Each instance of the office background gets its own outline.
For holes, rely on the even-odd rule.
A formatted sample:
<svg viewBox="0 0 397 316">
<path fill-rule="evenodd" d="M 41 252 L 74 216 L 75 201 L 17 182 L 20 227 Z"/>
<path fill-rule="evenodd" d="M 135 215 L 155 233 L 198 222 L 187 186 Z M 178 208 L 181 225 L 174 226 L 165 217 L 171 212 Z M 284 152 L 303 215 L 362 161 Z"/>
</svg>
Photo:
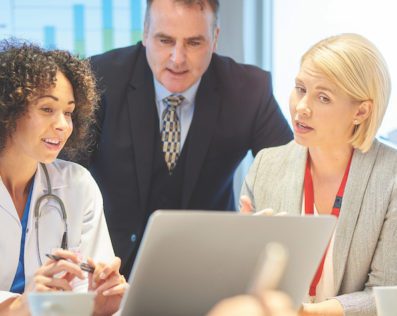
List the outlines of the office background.
<svg viewBox="0 0 397 316">
<path fill-rule="evenodd" d="M 355 32 L 364 35 L 376 44 L 384 55 L 389 66 L 393 84 L 397 79 L 397 44 L 394 38 L 393 30 L 397 28 L 397 20 L 395 16 L 397 9 L 397 3 L 389 0 L 266 0 L 220 0 L 221 5 L 220 16 L 221 33 L 218 49 L 219 54 L 229 55 L 238 61 L 257 65 L 272 72 L 275 95 L 285 115 L 289 118 L 288 109 L 289 94 L 294 85 L 294 78 L 299 68 L 299 57 L 313 44 L 326 36 L 346 32 Z M 36 42 L 45 47 L 68 49 L 84 58 L 110 49 L 129 45 L 141 39 L 146 0 L 1 0 L 0 5 L 0 39 L 12 36 Z M 397 93 L 393 88 L 390 104 L 380 131 L 381 136 L 397 142 L 397 106 Z M 242 181 L 252 160 L 251 156 L 247 158 L 237 172 L 234 191 L 239 192 Z"/>
</svg>

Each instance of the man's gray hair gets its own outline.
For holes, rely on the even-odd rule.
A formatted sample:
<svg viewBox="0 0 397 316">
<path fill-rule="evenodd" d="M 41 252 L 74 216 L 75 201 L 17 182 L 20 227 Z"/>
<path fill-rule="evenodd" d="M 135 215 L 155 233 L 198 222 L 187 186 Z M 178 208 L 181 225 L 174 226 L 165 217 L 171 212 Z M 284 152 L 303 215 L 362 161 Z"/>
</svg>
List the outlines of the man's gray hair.
<svg viewBox="0 0 397 316">
<path fill-rule="evenodd" d="M 214 28 L 218 26 L 219 18 L 218 20 L 219 10 L 219 0 L 173 0 L 174 2 L 183 4 L 187 6 L 199 5 L 202 11 L 206 7 L 204 6 L 209 5 L 214 14 Z M 150 18 L 150 8 L 154 0 L 147 0 L 147 3 L 145 15 L 145 19 L 144 23 L 145 27 L 146 28 Z"/>
</svg>

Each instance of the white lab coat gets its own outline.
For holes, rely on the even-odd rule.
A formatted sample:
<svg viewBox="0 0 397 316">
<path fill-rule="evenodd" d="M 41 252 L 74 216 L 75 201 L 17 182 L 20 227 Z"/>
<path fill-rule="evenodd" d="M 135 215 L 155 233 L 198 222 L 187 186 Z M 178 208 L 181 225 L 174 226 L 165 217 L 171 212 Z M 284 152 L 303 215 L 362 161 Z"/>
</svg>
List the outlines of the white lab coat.
<svg viewBox="0 0 397 316">
<path fill-rule="evenodd" d="M 52 193 L 61 198 L 65 206 L 67 216 L 69 249 L 80 252 L 83 258 L 89 256 L 98 261 L 109 262 L 113 259 L 114 255 L 104 215 L 102 197 L 98 186 L 88 171 L 78 164 L 61 160 L 57 160 L 47 166 L 52 187 Z M 15 275 L 18 263 L 20 248 L 22 226 L 16 210 L 9 193 L 0 178 L 0 302 L 16 294 L 9 291 Z M 41 216 L 39 222 L 39 242 L 41 259 L 44 263 L 47 259 L 44 255 L 60 247 L 65 224 L 62 219 L 59 204 L 53 200 L 44 199 L 41 205 Z M 34 209 L 37 199 L 48 191 L 43 167 L 39 166 L 35 175 L 26 235 L 24 256 L 25 262 L 25 280 L 27 285 L 39 267 L 36 232 L 34 222 Z"/>
</svg>

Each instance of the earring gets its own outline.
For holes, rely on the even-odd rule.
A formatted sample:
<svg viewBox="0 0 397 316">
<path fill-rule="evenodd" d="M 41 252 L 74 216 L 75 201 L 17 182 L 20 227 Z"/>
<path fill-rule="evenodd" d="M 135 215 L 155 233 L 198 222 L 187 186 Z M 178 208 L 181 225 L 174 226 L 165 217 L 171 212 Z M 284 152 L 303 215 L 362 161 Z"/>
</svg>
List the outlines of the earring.
<svg viewBox="0 0 397 316">
<path fill-rule="evenodd" d="M 354 126 L 355 125 L 359 125 L 359 121 L 356 119 L 354 120 L 353 121 Z"/>
</svg>

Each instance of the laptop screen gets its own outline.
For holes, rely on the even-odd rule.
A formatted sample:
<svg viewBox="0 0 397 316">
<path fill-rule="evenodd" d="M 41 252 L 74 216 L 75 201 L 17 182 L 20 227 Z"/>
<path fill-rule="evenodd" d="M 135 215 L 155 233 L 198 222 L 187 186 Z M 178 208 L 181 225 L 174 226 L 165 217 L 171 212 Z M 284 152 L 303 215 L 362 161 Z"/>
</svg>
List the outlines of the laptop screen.
<svg viewBox="0 0 397 316">
<path fill-rule="evenodd" d="M 204 315 L 221 299 L 247 292 L 257 269 L 258 262 L 262 257 L 265 246 L 270 242 L 279 242 L 288 250 L 288 261 L 279 288 L 290 295 L 297 309 L 306 295 L 311 281 L 332 234 L 336 221 L 335 217 L 327 216 L 308 217 L 292 216 L 255 216 L 230 212 L 186 211 L 170 211 L 157 211 L 150 217 L 129 281 L 131 287 L 122 300 L 122 316 L 146 315 L 162 315 L 185 316 Z"/>
</svg>

